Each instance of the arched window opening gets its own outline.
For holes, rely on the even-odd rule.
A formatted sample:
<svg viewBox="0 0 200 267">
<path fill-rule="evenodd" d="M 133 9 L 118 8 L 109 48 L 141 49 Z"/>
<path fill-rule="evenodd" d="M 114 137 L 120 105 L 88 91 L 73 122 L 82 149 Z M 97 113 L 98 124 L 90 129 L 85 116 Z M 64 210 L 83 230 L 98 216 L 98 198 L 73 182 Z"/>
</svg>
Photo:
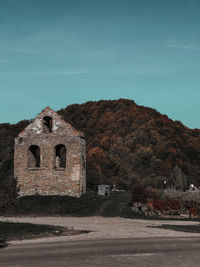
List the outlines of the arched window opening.
<svg viewBox="0 0 200 267">
<path fill-rule="evenodd" d="M 55 149 L 55 168 L 66 168 L 66 147 L 64 145 L 60 144 L 56 146 Z"/>
<path fill-rule="evenodd" d="M 43 132 L 46 133 L 51 133 L 52 131 L 52 118 L 50 117 L 47 116 L 43 117 Z"/>
<path fill-rule="evenodd" d="M 34 145 L 33 145 L 29 147 L 28 152 L 28 168 L 36 168 L 40 167 L 40 148 L 38 146 Z"/>
</svg>

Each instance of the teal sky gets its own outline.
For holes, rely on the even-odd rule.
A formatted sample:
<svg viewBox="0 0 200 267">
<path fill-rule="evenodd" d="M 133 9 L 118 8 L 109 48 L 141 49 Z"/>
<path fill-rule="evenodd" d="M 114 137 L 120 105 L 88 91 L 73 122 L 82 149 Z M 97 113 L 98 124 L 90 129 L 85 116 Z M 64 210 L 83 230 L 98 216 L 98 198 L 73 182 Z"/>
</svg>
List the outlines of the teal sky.
<svg viewBox="0 0 200 267">
<path fill-rule="evenodd" d="M 56 110 L 74 103 L 82 103 L 92 100 L 126 98 L 135 100 L 137 104 L 155 108 L 160 112 L 167 114 L 170 118 L 181 121 L 190 128 L 200 128 L 200 0 L 0 0 L 0 123 L 6 122 L 15 123 L 20 120 L 34 118 L 46 105 Z"/>
</svg>

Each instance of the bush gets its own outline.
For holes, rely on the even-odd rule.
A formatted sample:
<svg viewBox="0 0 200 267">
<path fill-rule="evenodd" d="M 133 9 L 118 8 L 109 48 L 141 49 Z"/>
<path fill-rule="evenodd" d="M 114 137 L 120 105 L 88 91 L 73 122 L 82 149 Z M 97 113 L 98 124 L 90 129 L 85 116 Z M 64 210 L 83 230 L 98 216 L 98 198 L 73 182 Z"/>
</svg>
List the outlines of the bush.
<svg viewBox="0 0 200 267">
<path fill-rule="evenodd" d="M 175 199 L 167 201 L 167 204 L 168 210 L 181 210 L 181 201 L 177 199 Z"/>
<path fill-rule="evenodd" d="M 132 185 L 131 189 L 132 201 L 133 203 L 136 202 L 146 203 L 147 202 L 148 194 L 147 196 L 147 191 L 144 185 L 142 184 L 137 183 L 137 184 Z"/>
<path fill-rule="evenodd" d="M 146 190 L 146 194 L 148 199 L 157 199 L 158 197 L 158 193 L 157 192 L 159 191 L 152 187 L 147 187 Z"/>
<path fill-rule="evenodd" d="M 183 198 L 183 194 L 184 194 L 182 191 L 174 189 L 164 189 L 162 193 L 162 199 L 171 200 L 177 199 L 181 200 Z"/>
<path fill-rule="evenodd" d="M 180 210 L 181 208 L 181 201 L 179 200 L 167 200 L 161 199 L 163 200 L 155 199 L 154 198 L 153 204 L 153 208 L 156 210 L 162 211 L 175 210 Z"/>
<path fill-rule="evenodd" d="M 16 183 L 15 179 L 13 178 L 9 178 L 7 183 L 2 185 L 0 182 L 0 209 L 5 209 L 12 204 L 15 200 L 17 196 Z"/>
<path fill-rule="evenodd" d="M 183 201 L 194 202 L 200 204 L 200 191 L 193 191 L 187 190 L 189 191 L 184 192 L 182 198 Z"/>
</svg>

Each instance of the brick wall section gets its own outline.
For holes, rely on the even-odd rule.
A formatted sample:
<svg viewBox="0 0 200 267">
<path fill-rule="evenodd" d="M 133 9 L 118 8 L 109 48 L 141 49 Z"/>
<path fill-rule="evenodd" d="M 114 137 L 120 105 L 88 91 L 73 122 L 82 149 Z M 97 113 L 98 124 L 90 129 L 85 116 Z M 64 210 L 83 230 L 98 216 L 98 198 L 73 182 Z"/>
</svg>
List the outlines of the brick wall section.
<svg viewBox="0 0 200 267">
<path fill-rule="evenodd" d="M 83 136 L 83 134 L 74 129 L 70 124 L 63 121 L 59 115 L 48 107 L 37 116 L 35 120 L 26 127 L 24 131 L 19 134 L 15 141 L 14 168 L 14 173 L 17 183 L 19 196 L 40 194 L 41 195 L 66 195 L 78 197 L 85 193 L 86 189 L 86 142 Z M 31 145 L 36 145 L 40 147 L 40 167 L 30 168 L 28 166 L 28 150 Z M 59 144 L 65 145 L 66 149 L 66 168 L 55 168 L 55 146 Z M 51 133 L 43 133 L 43 117 L 48 116 L 52 118 L 53 124 Z"/>
</svg>

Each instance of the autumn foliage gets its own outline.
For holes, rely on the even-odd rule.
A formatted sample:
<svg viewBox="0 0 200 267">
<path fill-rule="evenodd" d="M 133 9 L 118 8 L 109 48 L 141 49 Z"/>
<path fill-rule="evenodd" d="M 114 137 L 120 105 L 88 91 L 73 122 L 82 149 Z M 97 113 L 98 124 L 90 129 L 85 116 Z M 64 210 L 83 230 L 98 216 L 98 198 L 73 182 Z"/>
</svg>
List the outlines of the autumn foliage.
<svg viewBox="0 0 200 267">
<path fill-rule="evenodd" d="M 158 199 L 154 199 L 153 202 L 153 208 L 156 210 L 163 211 L 161 212 L 168 210 L 180 210 L 181 208 L 181 201 L 179 200 L 168 200 Z"/>
<path fill-rule="evenodd" d="M 84 132 L 87 142 L 87 182 L 89 188 L 93 188 L 99 183 L 107 183 L 112 185 L 116 184 L 118 188 L 129 189 L 130 185 L 136 182 L 142 182 L 149 186 L 158 187 L 162 187 L 165 180 L 168 186 L 176 186 L 185 190 L 189 183 L 193 183 L 197 185 L 200 183 L 200 130 L 196 129 L 192 130 L 184 126 L 181 122 L 172 120 L 153 109 L 139 106 L 132 100 L 119 99 L 121 100 L 109 101 L 88 102 L 81 105 L 72 105 L 58 112 L 76 128 Z"/>
</svg>

